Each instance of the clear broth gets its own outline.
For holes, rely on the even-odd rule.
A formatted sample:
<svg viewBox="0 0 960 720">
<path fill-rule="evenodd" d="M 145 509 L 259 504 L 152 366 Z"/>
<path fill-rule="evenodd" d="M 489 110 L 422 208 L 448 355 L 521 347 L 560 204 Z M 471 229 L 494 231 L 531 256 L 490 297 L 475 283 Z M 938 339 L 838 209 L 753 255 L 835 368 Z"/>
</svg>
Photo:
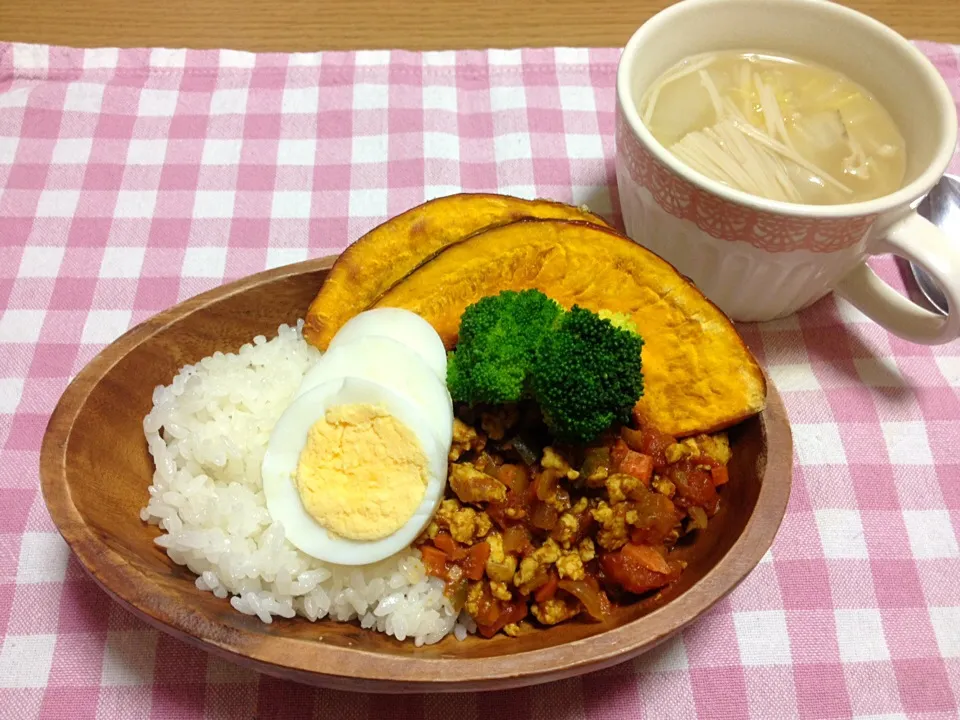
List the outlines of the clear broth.
<svg viewBox="0 0 960 720">
<path fill-rule="evenodd" d="M 902 187 L 906 164 L 906 143 L 891 116 L 873 95 L 838 71 L 798 58 L 739 51 L 727 51 L 691 56 L 668 70 L 654 83 L 641 100 L 637 111 L 655 138 L 683 162 L 699 172 L 734 188 L 770 199 L 807 204 L 835 204 L 859 202 L 884 196 Z"/>
</svg>

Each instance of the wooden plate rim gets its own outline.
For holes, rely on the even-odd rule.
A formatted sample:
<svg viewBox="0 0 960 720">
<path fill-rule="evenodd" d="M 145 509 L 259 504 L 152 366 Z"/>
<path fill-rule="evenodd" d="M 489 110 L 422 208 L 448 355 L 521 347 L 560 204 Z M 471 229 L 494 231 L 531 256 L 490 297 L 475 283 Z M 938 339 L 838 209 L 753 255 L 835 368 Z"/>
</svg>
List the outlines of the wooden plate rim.
<svg viewBox="0 0 960 720">
<path fill-rule="evenodd" d="M 790 493 L 792 466 L 791 433 L 782 399 L 768 377 L 768 405 L 760 417 L 766 441 L 766 462 L 756 506 L 739 538 L 712 569 L 682 595 L 645 616 L 594 636 L 552 647 L 486 658 L 423 658 L 385 654 L 289 638 L 305 652 L 278 653 L 278 643 L 264 642 L 269 635 L 227 626 L 199 614 L 189 615 L 191 622 L 185 622 L 180 601 L 126 561 L 87 526 L 72 500 L 66 478 L 66 452 L 74 423 L 89 394 L 122 357 L 161 330 L 191 314 L 258 285 L 330 268 L 338 256 L 328 256 L 258 273 L 202 293 L 156 315 L 133 328 L 102 350 L 69 384 L 51 416 L 42 443 L 40 459 L 41 490 L 49 512 L 57 528 L 86 571 L 112 597 L 137 616 L 164 631 L 230 659 L 268 673 L 350 690 L 407 689 L 413 685 L 420 691 L 503 688 L 565 677 L 614 665 L 650 649 L 696 619 L 735 588 L 758 563 L 772 544 L 785 512 Z M 153 592 L 138 592 L 145 583 L 153 587 Z"/>
</svg>

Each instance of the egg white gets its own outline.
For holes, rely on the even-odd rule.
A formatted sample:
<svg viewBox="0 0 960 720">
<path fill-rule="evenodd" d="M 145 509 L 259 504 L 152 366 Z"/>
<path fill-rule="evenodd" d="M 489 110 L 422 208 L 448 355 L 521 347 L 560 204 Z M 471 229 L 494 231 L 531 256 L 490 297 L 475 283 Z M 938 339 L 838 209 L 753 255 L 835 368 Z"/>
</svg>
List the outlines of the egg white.
<svg viewBox="0 0 960 720">
<path fill-rule="evenodd" d="M 384 307 L 365 311 L 354 316 L 341 327 L 329 344 L 328 351 L 361 338 L 376 336 L 391 338 L 419 355 L 442 381 L 446 381 L 447 356 L 443 343 L 435 329 L 423 318 L 414 312 L 399 308 Z"/>
<path fill-rule="evenodd" d="M 409 398 L 380 383 L 355 377 L 328 380 L 313 387 L 296 398 L 282 415 L 272 432 L 262 464 L 262 478 L 267 507 L 272 518 L 283 525 L 286 538 L 301 551 L 322 561 L 343 565 L 367 565 L 391 556 L 410 546 L 431 520 L 443 496 L 446 482 L 449 439 L 445 447 L 436 436 L 424 410 Z M 351 540 L 331 534 L 305 510 L 296 486 L 295 476 L 300 456 L 310 428 L 323 417 L 328 409 L 343 404 L 378 404 L 411 430 L 420 444 L 428 460 L 428 482 L 423 499 L 413 516 L 397 531 L 385 538 L 372 541 Z"/>
<path fill-rule="evenodd" d="M 319 385 L 338 378 L 362 378 L 388 387 L 419 405 L 440 443 L 445 445 L 447 453 L 452 439 L 453 417 L 452 400 L 444 382 L 433 373 L 420 355 L 394 339 L 383 336 L 360 336 L 349 342 L 341 342 L 329 349 L 305 375 L 295 397 L 299 397 Z"/>
</svg>

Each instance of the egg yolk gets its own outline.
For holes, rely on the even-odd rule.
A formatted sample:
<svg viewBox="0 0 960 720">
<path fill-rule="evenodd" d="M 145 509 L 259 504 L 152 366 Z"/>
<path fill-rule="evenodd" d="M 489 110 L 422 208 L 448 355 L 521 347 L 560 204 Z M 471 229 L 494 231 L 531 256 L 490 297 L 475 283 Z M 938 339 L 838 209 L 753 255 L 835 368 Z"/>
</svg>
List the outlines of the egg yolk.
<svg viewBox="0 0 960 720">
<path fill-rule="evenodd" d="M 424 451 L 413 432 L 383 408 L 366 404 L 350 404 L 331 408 L 310 429 L 296 469 L 296 485 L 305 510 L 320 524 L 330 532 L 349 540 L 379 540 L 396 532 L 411 518 L 423 499 L 428 481 L 428 461 Z"/>
</svg>

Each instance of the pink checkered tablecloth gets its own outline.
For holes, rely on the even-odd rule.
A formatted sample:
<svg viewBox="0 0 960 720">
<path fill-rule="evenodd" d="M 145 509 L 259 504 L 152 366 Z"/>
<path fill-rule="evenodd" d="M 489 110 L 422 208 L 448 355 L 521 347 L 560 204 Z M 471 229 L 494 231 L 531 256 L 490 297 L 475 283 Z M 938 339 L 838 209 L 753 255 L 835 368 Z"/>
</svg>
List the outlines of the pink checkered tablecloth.
<svg viewBox="0 0 960 720">
<path fill-rule="evenodd" d="M 428 198 L 464 190 L 501 192 L 583 203 L 619 221 L 613 162 L 615 50 L 568 49 L 426 53 L 380 52 L 256 55 L 229 51 L 81 50 L 0 44 L 0 718 L 447 718 L 529 717 L 534 718 L 955 718 L 960 694 L 960 343 L 932 348 L 906 344 L 877 327 L 832 296 L 796 317 L 742 330 L 784 395 L 795 437 L 794 489 L 784 523 L 772 550 L 739 589 L 680 637 L 638 660 L 585 678 L 505 693 L 451 697 L 378 697 L 327 692 L 259 676 L 217 660 L 137 621 L 99 591 L 73 560 L 47 514 L 38 488 L 38 454 L 47 418 L 68 381 L 97 351 L 135 323 L 207 288 L 256 271 L 340 250 L 378 222 Z M 958 48 L 925 44 L 927 52 L 960 98 Z M 874 265 L 890 282 L 901 283 L 902 268 L 888 257 Z"/>
</svg>

